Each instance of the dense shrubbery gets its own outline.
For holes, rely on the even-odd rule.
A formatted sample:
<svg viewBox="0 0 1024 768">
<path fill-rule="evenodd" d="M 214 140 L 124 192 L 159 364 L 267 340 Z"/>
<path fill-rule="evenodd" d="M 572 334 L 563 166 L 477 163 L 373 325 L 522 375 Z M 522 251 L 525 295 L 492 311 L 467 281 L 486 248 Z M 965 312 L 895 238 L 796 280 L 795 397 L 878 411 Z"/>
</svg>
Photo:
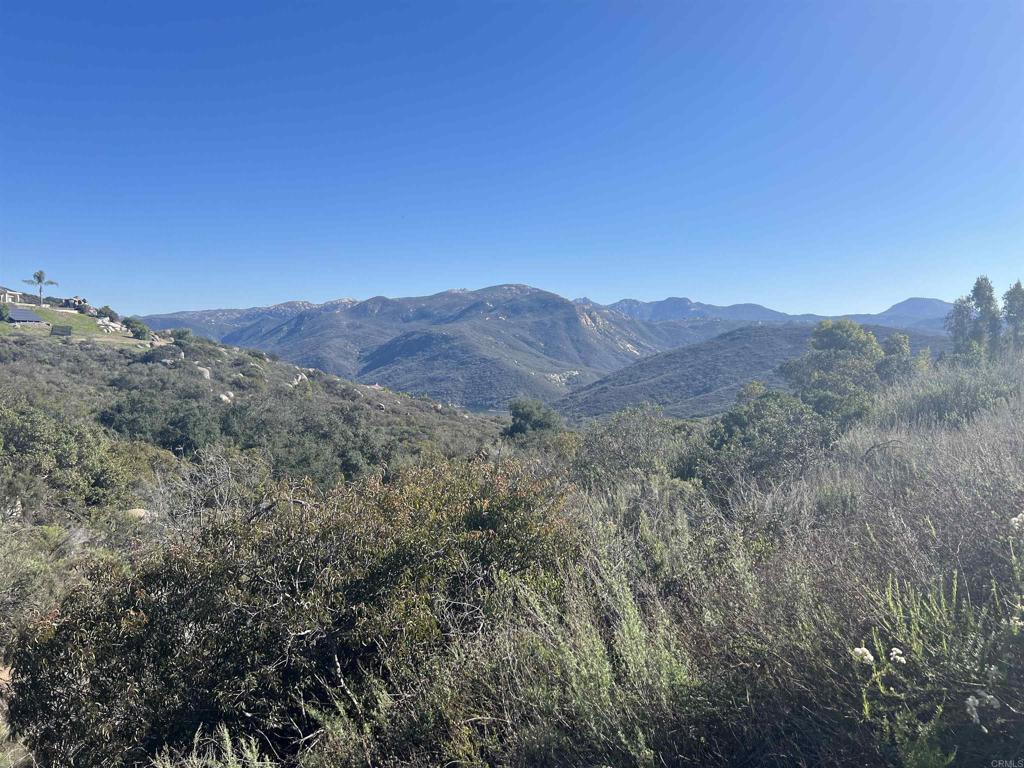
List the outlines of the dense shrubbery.
<svg viewBox="0 0 1024 768">
<path fill-rule="evenodd" d="M 560 415 L 552 409 L 537 401 L 520 399 L 510 402 L 509 409 L 511 420 L 510 425 L 504 430 L 503 434 L 508 437 L 524 436 L 536 432 L 542 432 L 555 430 L 563 428 L 563 421 Z"/>
<path fill-rule="evenodd" d="M 895 337 L 883 348 L 850 323 L 822 325 L 808 357 L 790 368 L 792 395 L 750 386 L 728 412 L 706 422 L 677 422 L 649 409 L 631 410 L 572 434 L 544 421 L 541 409 L 522 408 L 520 422 L 543 423 L 477 460 L 446 460 L 428 452 L 347 486 L 296 480 L 293 469 L 316 463 L 298 443 L 249 445 L 241 435 L 264 435 L 285 419 L 314 433 L 322 417 L 308 420 L 260 374 L 247 376 L 253 414 L 236 404 L 218 423 L 219 436 L 160 481 L 158 528 L 114 559 L 107 554 L 70 587 L 57 585 L 43 568 L 9 600 L 37 589 L 53 607 L 29 620 L 16 645 L 11 723 L 45 765 L 156 765 L 162 768 L 492 765 L 497 766 L 895 765 L 915 768 L 1019 759 L 1024 743 L 1024 364 L 1018 358 L 957 357 L 929 370 Z M 112 433 L 144 435 L 155 442 L 169 420 L 158 412 L 153 427 L 119 399 L 101 406 L 130 426 L 108 421 Z M 175 364 L 143 363 L 172 392 L 184 392 Z M 0 539 L 14 557 L 40 551 L 27 539 Z M 211 351 L 184 337 L 177 342 L 189 361 Z M 196 407 L 219 408 L 200 382 Z M 239 357 L 230 375 L 267 363 Z M 119 398 L 160 387 L 130 385 Z"/>
<path fill-rule="evenodd" d="M 38 521 L 51 522 L 54 517 L 81 516 L 87 509 L 123 507 L 133 499 L 139 480 L 150 471 L 146 447 L 112 440 L 95 426 L 64 420 L 31 406 L 21 397 L 0 393 L 0 512 L 25 514 Z"/>
<path fill-rule="evenodd" d="M 54 613 L 37 622 L 14 657 L 15 678 L 11 720 L 42 760 L 55 765 L 74 755 L 86 765 L 108 765 L 142 758 L 163 746 L 187 746 L 199 727 L 219 723 L 260 734 L 279 752 L 289 752 L 316 727 L 316 712 L 338 705 L 347 717 L 362 721 L 370 701 L 383 692 L 395 671 L 418 663 L 455 636 L 485 627 L 491 619 L 490 601 L 498 601 L 516 585 L 549 595 L 557 583 L 548 576 L 574 549 L 574 536 L 552 491 L 518 467 L 463 463 L 407 472 L 387 485 L 375 480 L 329 494 L 283 493 L 272 506 L 223 513 L 167 546 L 146 554 L 127 572 L 99 566 L 91 576 L 91 588 L 72 591 Z"/>
<path fill-rule="evenodd" d="M 98 433 L 100 425 L 108 428 L 107 437 L 142 442 L 185 458 L 221 443 L 267 454 L 278 476 L 311 477 L 322 487 L 331 487 L 341 478 L 353 478 L 383 464 L 392 465 L 433 446 L 449 456 L 470 454 L 497 435 L 497 426 L 482 418 L 464 418 L 456 411 L 391 393 L 378 393 L 329 376 L 270 361 L 264 354 L 230 350 L 204 339 L 176 331 L 174 344 L 136 350 L 93 344 L 56 344 L 48 339 L 5 339 L 0 345 L 0 360 L 10 381 L 19 382 L 19 397 L 43 416 L 57 422 L 72 420 Z"/>
</svg>

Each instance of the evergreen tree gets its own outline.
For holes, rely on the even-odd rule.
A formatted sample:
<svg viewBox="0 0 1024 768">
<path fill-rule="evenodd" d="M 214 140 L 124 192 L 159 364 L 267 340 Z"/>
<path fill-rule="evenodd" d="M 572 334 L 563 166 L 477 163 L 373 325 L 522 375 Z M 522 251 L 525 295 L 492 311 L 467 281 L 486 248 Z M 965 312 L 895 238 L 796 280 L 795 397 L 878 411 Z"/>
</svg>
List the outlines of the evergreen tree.
<svg viewBox="0 0 1024 768">
<path fill-rule="evenodd" d="M 1003 300 L 1003 310 L 1006 327 L 1007 340 L 1014 350 L 1018 352 L 1024 350 L 1024 287 L 1019 279 L 1005 294 Z"/>
<path fill-rule="evenodd" d="M 880 387 L 882 381 L 876 368 L 885 355 L 874 335 L 850 320 L 843 319 L 838 321 L 826 320 L 819 323 L 812 335 L 810 352 L 798 359 L 790 361 L 782 366 L 782 371 L 801 399 L 818 413 L 843 428 L 865 415 L 870 407 L 872 393 Z"/>
<path fill-rule="evenodd" d="M 960 354 L 966 353 L 969 349 L 972 342 L 972 331 L 975 321 L 975 312 L 973 303 L 970 297 L 965 296 L 956 300 L 952 309 L 946 317 L 945 324 L 947 330 L 952 338 L 954 351 Z"/>
<path fill-rule="evenodd" d="M 971 292 L 971 298 L 975 312 L 975 317 L 972 329 L 971 338 L 992 356 L 998 353 L 1002 328 L 1002 316 L 992 283 L 985 275 L 978 277 Z"/>
<path fill-rule="evenodd" d="M 909 336 L 902 333 L 892 333 L 883 344 L 884 356 L 876 366 L 876 370 L 881 380 L 885 383 L 892 383 L 910 376 L 915 369 L 916 363 L 911 353 Z"/>
</svg>

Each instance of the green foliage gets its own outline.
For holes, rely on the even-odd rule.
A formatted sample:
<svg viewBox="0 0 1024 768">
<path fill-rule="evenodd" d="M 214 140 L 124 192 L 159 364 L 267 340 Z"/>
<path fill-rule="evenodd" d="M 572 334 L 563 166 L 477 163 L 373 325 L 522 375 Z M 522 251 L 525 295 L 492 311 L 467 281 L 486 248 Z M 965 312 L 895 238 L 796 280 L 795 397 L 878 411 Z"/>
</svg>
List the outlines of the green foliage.
<svg viewBox="0 0 1024 768">
<path fill-rule="evenodd" d="M 811 337 L 810 350 L 806 355 L 783 365 L 783 373 L 800 398 L 822 416 L 832 420 L 841 428 L 846 428 L 866 414 L 870 409 L 872 393 L 882 385 L 877 368 L 883 360 L 884 354 L 873 334 L 849 320 L 826 320 L 819 323 Z"/>
<path fill-rule="evenodd" d="M 123 320 L 125 326 L 134 338 L 141 340 L 146 340 L 150 339 L 152 335 L 150 330 L 139 318 L 129 317 Z"/>
<path fill-rule="evenodd" d="M 508 437 L 522 436 L 536 432 L 554 431 L 563 428 L 563 421 L 559 414 L 539 401 L 520 399 L 512 401 L 509 405 L 509 410 L 511 417 L 511 424 L 504 430 L 503 434 Z"/>
<path fill-rule="evenodd" d="M 1024 370 L 1019 359 L 999 363 L 986 361 L 984 357 L 964 363 L 959 355 L 924 376 L 920 375 L 905 380 L 878 395 L 874 407 L 873 421 L 887 425 L 905 424 L 915 426 L 935 424 L 965 425 L 979 414 L 1019 399 L 1024 391 Z"/>
<path fill-rule="evenodd" d="M 120 315 L 108 305 L 104 305 L 97 310 L 98 317 L 106 318 L 114 322 L 120 322 Z"/>
<path fill-rule="evenodd" d="M 10 311 L 8 305 L 5 303 L 0 303 L 0 322 L 5 322 L 9 321 L 10 317 Z"/>
<path fill-rule="evenodd" d="M 740 481 L 758 483 L 766 486 L 799 478 L 836 438 L 835 427 L 799 399 L 785 392 L 748 390 L 748 396 L 755 396 L 739 403 L 715 421 L 701 442 L 693 442 L 679 472 L 683 478 L 701 480 L 716 493 L 722 494 Z"/>
<path fill-rule="evenodd" d="M 1003 298 L 1003 311 L 1007 329 L 1006 335 L 1011 348 L 1017 352 L 1024 352 L 1024 286 L 1019 279 L 1006 293 Z"/>
<path fill-rule="evenodd" d="M 979 276 L 976 281 L 970 294 L 957 300 L 946 320 L 946 327 L 954 341 L 954 352 L 962 356 L 978 356 L 979 352 L 993 358 L 1006 348 L 1017 351 L 1021 349 L 1022 330 L 1024 326 L 1024 290 L 1019 280 L 1004 294 L 1004 308 L 1000 308 L 992 282 L 985 276 Z M 1003 338 L 1004 321 L 1006 326 L 1006 339 Z"/>
<path fill-rule="evenodd" d="M 551 491 L 519 467 L 461 463 L 410 472 L 387 485 L 376 480 L 320 498 L 290 495 L 279 499 L 271 515 L 239 513 L 219 517 L 179 544 L 151 552 L 126 574 L 97 569 L 88 588 L 69 593 L 56 614 L 40 619 L 16 652 L 10 721 L 42 760 L 56 764 L 73 756 L 84 765 L 128 764 L 164 746 L 184 748 L 198 728 L 225 725 L 264 735 L 277 750 L 295 750 L 295 739 L 315 725 L 311 711 L 328 705 L 333 688 L 348 688 L 356 699 L 378 678 L 387 680 L 391 664 L 412 663 L 459 628 L 486 621 L 488 596 L 504 579 L 515 578 L 546 591 L 545 575 L 574 550 L 573 536 Z M 360 715 L 355 702 L 349 716 Z"/>
<path fill-rule="evenodd" d="M 892 581 L 878 599 L 881 618 L 872 638 L 875 660 L 863 691 L 865 715 L 893 738 L 910 764 L 948 764 L 954 757 L 962 764 L 981 762 L 995 754 L 1013 754 L 1024 728 L 1023 693 L 1024 676 L 1019 662 L 1024 656 L 1024 634 L 1021 630 L 1024 605 L 1020 582 L 1005 584 L 1007 592 L 994 588 L 972 599 L 966 596 L 958 573 L 920 589 Z"/>
<path fill-rule="evenodd" d="M 666 474 L 682 447 L 682 437 L 685 430 L 681 423 L 664 419 L 659 409 L 648 406 L 643 406 L 625 410 L 591 426 L 584 432 L 572 462 L 573 478 L 583 486 L 596 491 L 609 491 L 623 483 L 647 477 Z"/>
<path fill-rule="evenodd" d="M 97 428 L 56 418 L 15 396 L 4 396 L 0 392 L 0 508 L 18 509 L 20 514 L 32 514 L 43 520 L 51 519 L 59 513 L 64 519 L 91 507 L 110 508 L 129 504 L 140 477 L 147 471 L 139 452 L 109 439 Z"/>
<path fill-rule="evenodd" d="M 216 441 L 221 435 L 220 415 L 214 402 L 209 395 L 185 400 L 178 404 L 156 397 L 153 393 L 142 390 L 130 391 L 100 414 L 100 422 L 119 433 L 133 439 L 146 441 L 180 454 L 190 455 Z"/>
<path fill-rule="evenodd" d="M 204 739 L 197 733 L 190 748 L 186 751 L 174 752 L 165 749 L 153 760 L 151 768 L 275 768 L 279 764 L 264 755 L 257 740 L 252 738 L 233 739 L 227 728 L 219 725 L 213 737 Z"/>
<path fill-rule="evenodd" d="M 975 321 L 972 327 L 970 336 L 971 340 L 994 355 L 999 352 L 1002 321 L 1000 310 L 991 281 L 985 276 L 979 276 L 972 289 L 970 296 L 976 315 Z"/>
<path fill-rule="evenodd" d="M 277 476 L 311 477 L 322 487 L 331 487 L 342 477 L 353 478 L 385 463 L 394 467 L 422 453 L 437 450 L 445 456 L 470 455 L 498 436 L 497 423 L 427 401 L 356 386 L 327 375 L 269 361 L 262 353 L 234 352 L 204 338 L 179 336 L 175 343 L 141 350 L 102 344 L 57 345 L 54 340 L 25 337 L 0 342 L 0 362 L 37 409 L 58 421 L 106 427 L 108 439 L 136 441 L 189 458 L 202 449 L 224 445 L 268 455 Z"/>
<path fill-rule="evenodd" d="M 883 344 L 884 357 L 876 363 L 876 370 L 882 383 L 890 384 L 909 378 L 921 365 L 927 365 L 930 361 L 930 357 L 926 354 L 915 358 L 911 354 L 911 350 L 909 337 L 902 333 L 892 333 Z"/>
</svg>

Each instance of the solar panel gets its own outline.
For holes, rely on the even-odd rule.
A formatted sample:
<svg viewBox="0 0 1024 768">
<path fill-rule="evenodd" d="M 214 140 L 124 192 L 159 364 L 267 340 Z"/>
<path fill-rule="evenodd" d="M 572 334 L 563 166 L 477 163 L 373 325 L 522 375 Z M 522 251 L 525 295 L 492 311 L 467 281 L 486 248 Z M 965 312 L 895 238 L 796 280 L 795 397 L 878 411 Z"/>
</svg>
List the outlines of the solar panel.
<svg viewBox="0 0 1024 768">
<path fill-rule="evenodd" d="M 13 322 L 44 322 L 41 317 L 32 311 L 18 308 L 13 308 L 9 310 L 10 314 L 10 320 Z"/>
</svg>

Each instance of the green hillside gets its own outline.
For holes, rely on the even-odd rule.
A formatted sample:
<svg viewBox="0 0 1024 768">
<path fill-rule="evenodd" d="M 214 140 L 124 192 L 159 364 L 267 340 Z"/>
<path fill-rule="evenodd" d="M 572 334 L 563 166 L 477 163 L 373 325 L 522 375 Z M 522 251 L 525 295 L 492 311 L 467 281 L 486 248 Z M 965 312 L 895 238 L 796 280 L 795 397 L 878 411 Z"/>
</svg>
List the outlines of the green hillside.
<svg viewBox="0 0 1024 768">
<path fill-rule="evenodd" d="M 46 307 L 31 306 L 23 308 L 37 315 L 45 324 L 24 324 L 16 325 L 0 322 L 0 335 L 29 336 L 49 336 L 52 326 L 62 326 L 69 327 L 73 336 L 100 339 L 113 344 L 123 343 L 130 344 L 135 342 L 129 333 L 105 333 L 97 323 L 97 319 L 77 312 Z"/>
<path fill-rule="evenodd" d="M 305 370 L 273 360 L 263 353 L 237 350 L 189 335 L 160 346 L 145 343 L 121 344 L 103 335 L 91 340 L 64 340 L 27 334 L 0 339 L 0 361 L 5 375 L 0 390 L 6 401 L 107 434 L 111 439 L 137 441 L 185 458 L 221 446 L 258 452 L 269 461 L 275 473 L 311 477 L 320 483 L 331 483 L 416 454 L 430 446 L 444 454 L 470 453 L 497 433 L 498 424 L 446 406 L 386 390 L 354 384 L 315 370 Z"/>
<path fill-rule="evenodd" d="M 774 387 L 785 387 L 785 382 L 778 369 L 781 364 L 804 353 L 814 327 L 803 324 L 749 326 L 725 333 L 707 341 L 644 358 L 564 397 L 554 405 L 558 410 L 574 420 L 606 415 L 633 405 L 648 403 L 660 406 L 669 415 L 682 418 L 697 417 L 722 412 L 734 402 L 737 394 L 746 383 L 757 380 Z M 947 337 L 910 331 L 912 352 L 927 348 L 935 355 L 950 346 Z M 895 329 L 872 326 L 875 336 L 884 341 Z"/>
</svg>

